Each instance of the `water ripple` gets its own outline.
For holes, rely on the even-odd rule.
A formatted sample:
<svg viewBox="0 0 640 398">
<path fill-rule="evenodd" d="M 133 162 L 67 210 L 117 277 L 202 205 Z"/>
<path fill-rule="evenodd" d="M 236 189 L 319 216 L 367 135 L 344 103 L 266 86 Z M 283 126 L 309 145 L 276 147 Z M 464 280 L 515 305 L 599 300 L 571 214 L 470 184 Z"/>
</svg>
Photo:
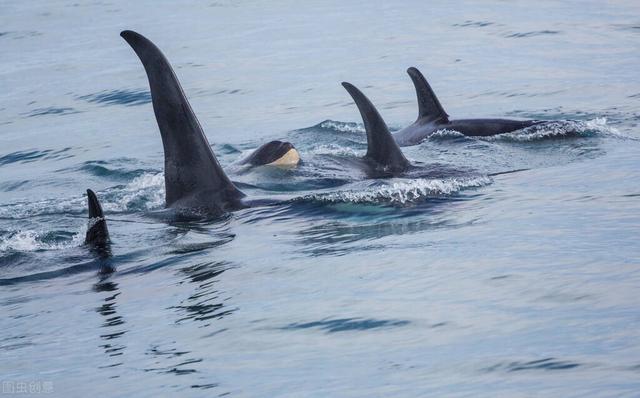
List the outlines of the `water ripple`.
<svg viewBox="0 0 640 398">
<path fill-rule="evenodd" d="M 0 37 L 2 37 L 11 38 L 15 40 L 39 36 L 43 34 L 43 33 L 36 31 L 3 31 L 5 32 L 0 32 Z"/>
<path fill-rule="evenodd" d="M 79 113 L 79 111 L 73 108 L 69 107 L 47 107 L 45 108 L 38 108 L 24 114 L 28 117 L 32 117 L 48 115 L 61 115 L 59 116 L 65 115 Z"/>
<path fill-rule="evenodd" d="M 220 319 L 234 312 L 237 308 L 229 308 L 225 303 L 225 298 L 220 296 L 218 289 L 216 287 L 217 277 L 233 265 L 223 262 L 208 262 L 183 268 L 181 272 L 186 275 L 188 281 L 197 285 L 193 294 L 175 306 L 170 307 L 185 315 L 174 322 L 180 324 L 186 321 L 208 321 L 214 319 Z"/>
<path fill-rule="evenodd" d="M 151 103 L 151 95 L 149 91 L 141 89 L 137 90 L 117 89 L 115 90 L 107 90 L 92 94 L 90 94 L 76 97 L 91 103 L 95 103 L 107 105 L 118 105 L 133 106 Z"/>
<path fill-rule="evenodd" d="M 404 320 L 380 320 L 371 318 L 367 319 L 359 318 L 342 318 L 340 319 L 327 319 L 318 321 L 303 323 L 292 323 L 280 329 L 285 330 L 314 329 L 312 328 L 323 330 L 329 333 L 352 331 L 362 331 L 374 329 L 405 326 L 411 322 Z"/>
<path fill-rule="evenodd" d="M 44 159 L 48 160 L 57 159 L 64 159 L 72 157 L 74 156 L 66 153 L 72 149 L 70 146 L 56 151 L 52 149 L 38 150 L 32 150 L 18 151 L 7 154 L 0 157 L 0 166 L 18 162 L 23 163 L 33 162 L 39 159 Z"/>
<path fill-rule="evenodd" d="M 560 31 L 550 30 L 541 30 L 539 31 L 519 32 L 509 33 L 505 34 L 504 37 L 509 38 L 525 38 L 538 36 L 545 35 L 553 35 L 561 33 Z"/>
<path fill-rule="evenodd" d="M 506 363 L 500 363 L 484 369 L 489 372 L 498 371 L 516 372 L 520 371 L 537 370 L 549 371 L 573 369 L 584 365 L 575 362 L 565 361 L 551 357 L 542 359 L 530 361 L 517 361 Z"/>
<path fill-rule="evenodd" d="M 466 20 L 465 22 L 461 23 L 452 24 L 453 27 L 484 27 L 489 26 L 495 24 L 493 22 L 483 21 L 478 21 Z"/>
<path fill-rule="evenodd" d="M 9 192 L 18 190 L 22 188 L 25 188 L 31 182 L 28 180 L 20 180 L 16 181 L 7 181 L 9 182 L 0 183 L 0 191 L 2 191 Z"/>
<path fill-rule="evenodd" d="M 87 161 L 80 167 L 77 169 L 79 170 L 98 177 L 104 177 L 119 180 L 131 180 L 151 171 L 147 169 L 134 169 L 132 170 L 121 167 L 117 168 L 111 167 L 112 162 L 108 161 Z"/>
</svg>

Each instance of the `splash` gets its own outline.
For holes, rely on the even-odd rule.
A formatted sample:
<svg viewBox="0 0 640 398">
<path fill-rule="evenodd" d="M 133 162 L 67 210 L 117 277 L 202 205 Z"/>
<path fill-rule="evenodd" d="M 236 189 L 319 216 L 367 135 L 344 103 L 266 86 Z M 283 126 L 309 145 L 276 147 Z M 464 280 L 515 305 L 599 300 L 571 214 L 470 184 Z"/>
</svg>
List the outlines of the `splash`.
<svg viewBox="0 0 640 398">
<path fill-rule="evenodd" d="M 426 140 L 435 141 L 445 140 L 452 139 L 458 139 L 462 138 L 465 139 L 470 138 L 457 131 L 446 129 L 442 129 L 434 132 L 427 137 Z"/>
<path fill-rule="evenodd" d="M 424 141 L 440 141 L 461 139 L 490 141 L 526 142 L 538 141 L 548 139 L 556 139 L 578 137 L 586 137 L 600 135 L 621 138 L 630 138 L 625 136 L 612 126 L 608 125 L 606 118 L 596 118 L 591 120 L 581 121 L 550 121 L 543 124 L 533 126 L 507 133 L 484 137 L 466 136 L 458 131 L 446 129 L 438 130 L 429 135 Z"/>
<path fill-rule="evenodd" d="M 336 121 L 328 120 L 323 122 L 318 125 L 320 128 L 325 129 L 331 130 L 339 132 L 360 133 L 364 133 L 365 131 L 364 126 L 358 123 L 348 122 L 342 122 Z"/>
<path fill-rule="evenodd" d="M 86 199 L 78 197 L 73 198 L 59 199 L 48 199 L 32 202 L 19 202 L 0 206 L 0 218 L 5 219 L 17 219 L 35 216 L 66 213 L 77 214 L 80 209 L 85 210 L 86 204 Z"/>
<path fill-rule="evenodd" d="M 584 121 L 560 121 L 548 122 L 512 132 L 488 137 L 481 137 L 480 139 L 488 141 L 498 141 L 527 142 L 547 139 L 551 139 L 575 137 L 586 137 L 596 135 L 601 135 L 623 137 L 615 128 L 608 125 L 606 118 L 595 118 L 595 119 Z"/>
<path fill-rule="evenodd" d="M 364 153 L 350 147 L 333 144 L 323 144 L 316 146 L 309 150 L 309 153 L 316 155 L 331 155 L 340 156 L 359 157 L 363 155 Z"/>
<path fill-rule="evenodd" d="M 86 233 L 86 226 L 82 226 L 80 230 L 72 235 L 71 238 L 56 236 L 56 233 L 44 233 L 39 231 L 29 230 L 9 232 L 6 236 L 0 238 L 0 252 L 29 252 L 47 250 L 59 250 L 71 247 L 76 247 L 80 245 L 84 242 L 84 236 Z"/>
<path fill-rule="evenodd" d="M 324 121 L 311 127 L 299 130 L 297 131 L 316 130 L 326 130 L 334 132 L 347 133 L 356 133 L 360 134 L 365 132 L 363 125 L 359 123 L 349 122 L 344 122 L 329 120 Z"/>
<path fill-rule="evenodd" d="M 492 182 L 491 178 L 486 176 L 478 176 L 476 177 L 461 177 L 442 179 L 436 179 L 396 180 L 390 184 L 378 185 L 363 189 L 342 191 L 322 194 L 313 194 L 298 199 L 305 201 L 314 201 L 324 203 L 339 203 L 376 204 L 385 203 L 397 205 L 402 205 L 422 200 L 428 197 L 436 197 L 454 194 L 464 189 L 486 186 Z"/>
<path fill-rule="evenodd" d="M 164 204 L 164 173 L 144 173 L 126 185 L 113 187 L 97 193 L 103 208 L 107 213 L 151 210 L 159 208 Z M 0 218 L 11 219 L 17 219 L 36 216 L 58 214 L 86 214 L 87 208 L 86 197 L 79 192 L 77 196 L 66 198 L 54 198 L 31 202 L 20 202 L 0 206 Z"/>
<path fill-rule="evenodd" d="M 160 208 L 164 203 L 164 173 L 146 173 L 137 177 L 128 184 L 119 190 L 106 194 L 103 204 L 104 211 L 119 212 L 138 210 L 148 210 Z"/>
</svg>

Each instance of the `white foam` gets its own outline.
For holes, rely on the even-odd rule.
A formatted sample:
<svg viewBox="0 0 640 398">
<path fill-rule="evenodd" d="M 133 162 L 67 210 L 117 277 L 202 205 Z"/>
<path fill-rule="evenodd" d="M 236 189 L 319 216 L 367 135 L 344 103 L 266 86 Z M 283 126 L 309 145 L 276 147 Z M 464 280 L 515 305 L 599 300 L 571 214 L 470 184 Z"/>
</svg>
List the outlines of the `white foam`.
<svg viewBox="0 0 640 398">
<path fill-rule="evenodd" d="M 86 199 L 79 197 L 74 198 L 48 199 L 32 202 L 21 202 L 0 206 L 0 217 L 5 218 L 23 218 L 38 215 L 56 213 L 72 213 L 78 210 L 86 207 Z"/>
<path fill-rule="evenodd" d="M 480 139 L 491 141 L 503 140 L 523 142 L 534 141 L 547 138 L 560 137 L 570 135 L 587 135 L 595 133 L 605 135 L 623 137 L 615 128 L 607 125 L 607 118 L 596 118 L 585 121 L 564 121 L 546 122 L 540 125 L 536 125 L 509 133 L 486 137 L 481 137 Z"/>
<path fill-rule="evenodd" d="M 86 227 L 82 227 L 80 231 L 73 235 L 73 239 L 62 242 L 50 243 L 43 241 L 44 237 L 41 232 L 32 230 L 18 231 L 0 239 L 0 252 L 29 252 L 41 250 L 58 250 L 81 245 L 84 240 L 84 236 L 86 232 Z"/>
<path fill-rule="evenodd" d="M 308 151 L 315 155 L 328 155 L 345 156 L 358 157 L 363 155 L 363 151 L 358 151 L 350 147 L 345 146 L 341 146 L 333 144 L 323 144 L 315 147 Z"/>
<path fill-rule="evenodd" d="M 38 240 L 37 242 L 38 234 L 34 231 L 21 231 L 0 241 L 0 251 L 30 251 L 37 250 L 38 246 Z"/>
<path fill-rule="evenodd" d="M 427 137 L 427 139 L 432 139 L 453 138 L 466 137 L 465 135 L 457 131 L 448 129 L 441 129 L 434 132 Z"/>
<path fill-rule="evenodd" d="M 328 120 L 321 123 L 319 127 L 323 128 L 341 132 L 360 133 L 364 133 L 365 131 L 363 125 L 356 123 L 348 123 Z"/>
<path fill-rule="evenodd" d="M 144 173 L 123 187 L 115 187 L 98 193 L 99 199 L 104 210 L 108 212 L 118 212 L 134 210 L 147 210 L 156 209 L 164 205 L 164 173 Z M 0 218 L 23 218 L 46 214 L 58 214 L 65 213 L 76 214 L 85 213 L 87 208 L 86 197 L 79 192 L 77 196 L 69 198 L 54 198 L 31 202 L 22 202 L 4 205 L 0 206 Z"/>
<path fill-rule="evenodd" d="M 476 177 L 433 179 L 397 180 L 387 185 L 371 187 L 363 189 L 342 191 L 323 194 L 310 195 L 301 199 L 306 200 L 311 200 L 332 203 L 344 202 L 355 203 L 380 203 L 403 204 L 413 202 L 429 196 L 434 196 L 449 195 L 460 191 L 467 188 L 479 187 L 487 185 L 491 183 L 491 178 L 484 176 Z"/>
<path fill-rule="evenodd" d="M 163 206 L 165 197 L 164 192 L 164 173 L 146 173 L 137 177 L 119 191 L 113 192 L 113 197 L 106 201 L 102 201 L 103 210 L 114 212 L 131 210 L 132 208 L 139 209 L 141 203 L 144 210 L 154 209 Z"/>
</svg>

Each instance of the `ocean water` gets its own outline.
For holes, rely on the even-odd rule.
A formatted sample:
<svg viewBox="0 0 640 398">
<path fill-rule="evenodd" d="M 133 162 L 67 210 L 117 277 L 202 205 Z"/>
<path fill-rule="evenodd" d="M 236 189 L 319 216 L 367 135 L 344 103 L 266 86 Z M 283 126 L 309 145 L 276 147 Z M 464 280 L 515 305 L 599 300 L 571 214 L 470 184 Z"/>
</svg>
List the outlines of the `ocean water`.
<svg viewBox="0 0 640 398">
<path fill-rule="evenodd" d="M 640 396 L 640 67 L 640 4 L 636 1 L 395 2 L 279 1 L 114 2 L 3 1 L 0 6 L 0 378 L 3 394 L 73 397 L 93 394 L 128 397 L 183 396 L 279 397 L 448 396 L 457 397 Z M 144 71 L 133 51 L 118 35 L 122 29 L 134 29 L 154 41 L 170 60 L 221 164 L 251 199 L 278 198 L 282 204 L 246 209 L 215 220 L 188 222 L 157 218 L 164 202 L 163 155 Z M 492 138 L 468 138 L 446 130 L 403 152 L 430 173 L 373 181 L 349 163 L 366 152 L 365 136 L 358 111 L 339 83 L 347 80 L 364 90 L 393 130 L 409 125 L 418 113 L 413 88 L 405 71 L 410 65 L 422 69 L 451 117 L 514 117 L 558 121 L 549 125 Z M 298 147 L 304 162 L 298 169 L 244 168 L 237 162 L 254 148 L 271 139 L 287 139 Z M 95 190 L 103 203 L 113 244 L 110 259 L 99 259 L 82 244 L 87 222 L 86 188 Z"/>
</svg>

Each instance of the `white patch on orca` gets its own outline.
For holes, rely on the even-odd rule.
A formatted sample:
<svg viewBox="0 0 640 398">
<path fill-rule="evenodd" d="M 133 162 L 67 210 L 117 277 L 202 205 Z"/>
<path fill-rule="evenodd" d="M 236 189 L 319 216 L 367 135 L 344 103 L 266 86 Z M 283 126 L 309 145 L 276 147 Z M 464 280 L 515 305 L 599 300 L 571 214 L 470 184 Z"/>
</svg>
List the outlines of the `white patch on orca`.
<svg viewBox="0 0 640 398">
<path fill-rule="evenodd" d="M 271 162 L 266 165 L 277 166 L 295 166 L 300 162 L 300 157 L 298 152 L 294 147 L 288 151 L 281 157 L 272 162 Z"/>
</svg>

